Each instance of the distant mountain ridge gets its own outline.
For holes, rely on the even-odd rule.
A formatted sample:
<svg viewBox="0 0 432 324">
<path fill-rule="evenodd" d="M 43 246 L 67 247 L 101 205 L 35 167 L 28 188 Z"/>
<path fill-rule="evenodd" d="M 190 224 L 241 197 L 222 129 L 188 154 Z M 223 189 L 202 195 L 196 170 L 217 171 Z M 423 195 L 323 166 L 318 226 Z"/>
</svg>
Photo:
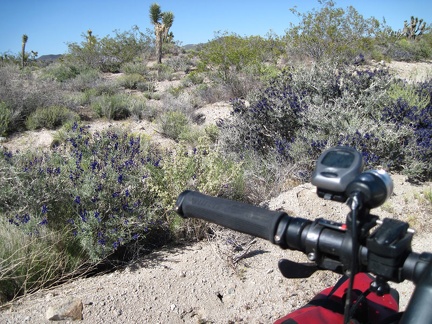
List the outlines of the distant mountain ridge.
<svg viewBox="0 0 432 324">
<path fill-rule="evenodd" d="M 51 54 L 47 55 L 43 55 L 37 58 L 38 61 L 45 61 L 43 62 L 50 61 L 55 61 L 59 59 L 59 58 L 63 56 L 62 54 Z"/>
</svg>

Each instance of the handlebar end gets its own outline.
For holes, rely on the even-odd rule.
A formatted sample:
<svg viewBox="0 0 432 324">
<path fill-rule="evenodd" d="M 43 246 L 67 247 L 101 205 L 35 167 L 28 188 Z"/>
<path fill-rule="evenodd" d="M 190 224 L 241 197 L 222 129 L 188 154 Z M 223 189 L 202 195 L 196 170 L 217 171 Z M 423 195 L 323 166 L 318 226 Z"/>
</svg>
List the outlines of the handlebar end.
<svg viewBox="0 0 432 324">
<path fill-rule="evenodd" d="M 189 218 L 184 214 L 183 210 L 182 205 L 183 200 L 187 193 L 191 192 L 190 190 L 186 190 L 181 193 L 180 194 L 177 199 L 175 205 L 175 210 L 177 214 L 183 218 Z"/>
</svg>

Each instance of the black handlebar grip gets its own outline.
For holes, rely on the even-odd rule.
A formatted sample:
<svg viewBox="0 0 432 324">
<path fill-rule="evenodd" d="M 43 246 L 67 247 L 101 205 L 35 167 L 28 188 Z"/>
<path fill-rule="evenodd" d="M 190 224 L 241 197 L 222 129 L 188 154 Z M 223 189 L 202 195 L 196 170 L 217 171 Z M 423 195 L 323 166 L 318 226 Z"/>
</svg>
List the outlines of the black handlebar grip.
<svg viewBox="0 0 432 324">
<path fill-rule="evenodd" d="M 274 243 L 274 237 L 279 220 L 287 213 L 281 212 L 273 211 L 239 202 L 226 199 L 208 196 L 197 192 L 187 190 L 181 193 L 178 198 L 176 204 L 176 210 L 179 215 L 184 218 L 199 218 L 234 230 L 262 238 Z"/>
</svg>

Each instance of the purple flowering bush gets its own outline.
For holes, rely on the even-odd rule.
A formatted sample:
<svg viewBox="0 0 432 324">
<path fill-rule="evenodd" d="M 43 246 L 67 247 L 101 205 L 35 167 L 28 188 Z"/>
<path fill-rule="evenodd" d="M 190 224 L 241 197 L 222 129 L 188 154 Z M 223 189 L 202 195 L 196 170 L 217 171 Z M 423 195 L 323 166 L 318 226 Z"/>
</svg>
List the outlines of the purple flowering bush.
<svg viewBox="0 0 432 324">
<path fill-rule="evenodd" d="M 248 107 L 243 100 L 233 100 L 232 121 L 226 121 L 221 132 L 223 145 L 228 152 L 236 152 L 244 157 L 246 151 L 257 153 L 264 157 L 275 153 L 283 160 L 296 166 L 297 178 L 308 180 L 317 158 L 324 149 L 337 145 L 348 145 L 356 147 L 363 155 L 368 168 L 384 167 L 392 171 L 401 172 L 415 179 L 428 179 L 432 174 L 431 156 L 432 148 L 431 98 L 432 82 L 411 85 L 413 89 L 409 92 L 399 91 L 395 97 L 394 84 L 400 85 L 401 81 L 395 79 L 384 69 L 369 70 L 365 68 L 352 67 L 325 62 L 306 67 L 299 67 L 287 69 L 269 82 L 268 86 L 257 94 Z"/>
<path fill-rule="evenodd" d="M 158 173 L 161 158 L 142 138 L 117 130 L 110 130 L 100 133 L 90 133 L 88 128 L 74 123 L 69 133 L 66 143 L 56 148 L 52 152 L 19 154 L 3 151 L 3 159 L 16 174 L 12 181 L 19 182 L 10 184 L 2 196 L 3 213 L 8 215 L 9 223 L 18 226 L 25 223 L 42 224 L 55 231 L 69 229 L 70 243 L 79 245 L 92 262 L 103 259 L 119 247 L 133 240 L 145 237 L 147 232 L 153 227 L 158 227 L 156 199 L 148 188 L 147 179 L 152 173 Z"/>
<path fill-rule="evenodd" d="M 199 228 L 202 224 L 183 223 L 172 211 L 176 197 L 185 189 L 193 189 L 216 195 L 231 197 L 238 196 L 242 188 L 242 174 L 240 165 L 224 158 L 208 139 L 202 139 L 198 147 L 192 148 L 184 146 L 166 152 L 159 149 L 147 139 L 120 129 L 110 128 L 101 132 L 92 132 L 89 127 L 73 123 L 66 132 L 66 141 L 44 153 L 28 152 L 11 152 L 5 149 L 0 149 L 0 175 L 3 181 L 0 191 L 0 220 L 5 226 L 0 232 L 0 240 L 5 241 L 9 232 L 19 233 L 24 251 L 30 239 L 49 248 L 54 256 L 68 260 L 62 262 L 65 268 L 52 273 L 53 278 L 74 272 L 79 268 L 89 268 L 101 262 L 119 263 L 126 258 L 134 257 L 158 244 L 164 244 L 181 232 L 196 238 L 196 233 L 190 228 Z M 5 289 L 9 291 L 8 296 L 22 292 L 21 285 L 14 278 L 18 268 L 22 272 L 30 271 L 25 262 L 15 269 L 3 280 L 0 276 L 0 290 Z M 7 259 L 9 269 L 14 263 L 14 258 L 0 248 L 0 259 Z M 37 282 L 44 281 L 36 273 Z"/>
</svg>

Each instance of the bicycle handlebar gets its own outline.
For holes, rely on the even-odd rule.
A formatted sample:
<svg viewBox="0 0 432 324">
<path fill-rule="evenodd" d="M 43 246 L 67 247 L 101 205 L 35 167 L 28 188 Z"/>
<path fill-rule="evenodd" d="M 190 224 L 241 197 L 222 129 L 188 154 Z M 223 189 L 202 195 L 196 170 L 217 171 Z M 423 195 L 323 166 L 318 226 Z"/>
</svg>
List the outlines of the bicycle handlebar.
<svg viewBox="0 0 432 324">
<path fill-rule="evenodd" d="M 274 234 L 279 221 L 287 213 L 267 210 L 254 206 L 239 202 L 226 199 L 213 197 L 202 194 L 198 192 L 190 191 L 185 191 L 179 195 L 176 205 L 176 210 L 179 215 L 185 218 L 199 218 L 241 232 L 262 238 L 274 243 Z"/>
<path fill-rule="evenodd" d="M 340 273 L 347 269 L 348 263 L 353 259 L 350 233 L 347 233 L 346 228 L 341 224 L 322 219 L 313 221 L 297 217 L 292 217 L 281 211 L 273 211 L 239 202 L 226 199 L 208 196 L 198 192 L 190 191 L 185 191 L 179 195 L 176 204 L 176 212 L 184 218 L 198 218 L 241 232 L 265 239 L 285 249 L 298 250 L 307 254 L 309 259 L 316 262 L 323 268 Z M 369 272 L 382 277 L 390 281 L 399 282 L 406 280 L 418 283 L 428 265 L 432 265 L 432 253 L 413 253 L 410 246 L 412 234 L 403 234 L 407 229 L 406 223 L 390 219 L 385 219 L 375 232 L 367 238 L 366 243 L 359 246 L 358 261 L 362 271 Z"/>
<path fill-rule="evenodd" d="M 273 211 L 239 202 L 221 198 L 211 197 L 194 191 L 186 191 L 179 195 L 176 204 L 176 212 L 184 218 L 198 218 L 218 224 L 231 229 L 265 239 L 285 249 L 298 250 L 307 254 L 309 259 L 315 262 L 320 268 L 334 271 L 340 273 L 347 270 L 353 259 L 357 257 L 358 271 L 373 273 L 379 280 L 400 282 L 406 279 L 412 281 L 416 286 L 407 308 L 402 317 L 400 323 L 404 324 L 423 323 L 429 322 L 432 317 L 432 308 L 428 305 L 432 297 L 432 254 L 424 252 L 420 254 L 411 251 L 411 240 L 413 234 L 408 231 L 408 224 L 394 219 L 385 219 L 371 235 L 367 234 L 360 242 L 357 255 L 353 255 L 351 233 L 344 225 L 321 219 L 313 221 L 289 216 L 284 212 Z M 385 289 L 380 291 L 379 285 L 375 287 L 377 293 L 385 293 Z"/>
</svg>

